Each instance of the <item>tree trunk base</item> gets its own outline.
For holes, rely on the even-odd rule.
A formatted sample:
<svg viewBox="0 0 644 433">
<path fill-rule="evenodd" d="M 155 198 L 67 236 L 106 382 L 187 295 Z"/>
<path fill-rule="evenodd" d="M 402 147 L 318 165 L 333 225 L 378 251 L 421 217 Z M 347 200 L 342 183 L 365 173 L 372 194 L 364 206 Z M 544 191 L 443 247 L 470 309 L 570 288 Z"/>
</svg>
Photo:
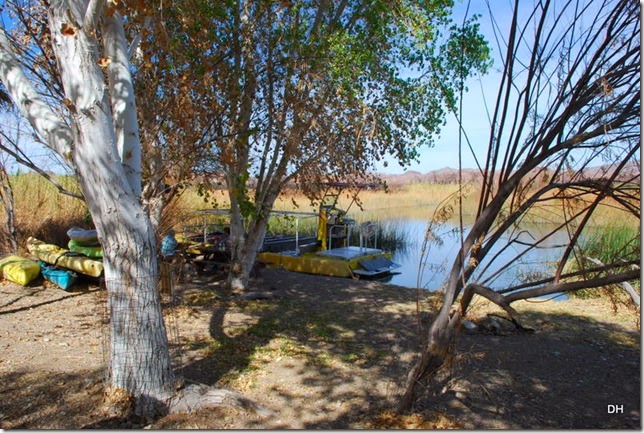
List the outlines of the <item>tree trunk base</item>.
<svg viewBox="0 0 644 433">
<path fill-rule="evenodd" d="M 419 396 L 422 389 L 426 388 L 428 384 L 436 375 L 448 362 L 454 354 L 456 342 L 456 333 L 462 317 L 458 312 L 453 312 L 455 313 L 443 320 L 437 317 L 430 330 L 430 337 L 426 347 L 422 353 L 420 358 L 409 373 L 406 382 L 405 390 L 398 403 L 397 410 L 400 414 L 411 409 Z"/>
<path fill-rule="evenodd" d="M 449 350 L 446 348 L 442 348 L 438 351 L 431 350 L 423 353 L 422 357 L 410 372 L 408 376 L 406 390 L 399 400 L 397 408 L 398 413 L 403 413 L 411 410 L 419 395 L 421 390 L 425 388 L 432 379 L 445 364 L 449 356 Z"/>
<path fill-rule="evenodd" d="M 205 385 L 189 385 L 179 391 L 172 397 L 168 400 L 168 413 L 189 412 L 205 408 L 218 407 L 235 407 L 254 412 L 263 417 L 274 415 L 274 411 L 263 407 L 239 394 L 229 390 L 213 388 Z"/>
<path fill-rule="evenodd" d="M 205 408 L 222 407 L 234 407 L 249 411 L 264 417 L 275 415 L 274 411 L 268 409 L 233 391 L 215 388 L 201 384 L 193 384 L 163 396 L 141 396 L 137 399 L 132 394 L 121 388 L 110 388 L 105 391 L 104 409 L 108 416 L 114 419 L 124 420 L 129 419 L 145 419 L 150 420 L 174 413 L 187 413 Z"/>
</svg>

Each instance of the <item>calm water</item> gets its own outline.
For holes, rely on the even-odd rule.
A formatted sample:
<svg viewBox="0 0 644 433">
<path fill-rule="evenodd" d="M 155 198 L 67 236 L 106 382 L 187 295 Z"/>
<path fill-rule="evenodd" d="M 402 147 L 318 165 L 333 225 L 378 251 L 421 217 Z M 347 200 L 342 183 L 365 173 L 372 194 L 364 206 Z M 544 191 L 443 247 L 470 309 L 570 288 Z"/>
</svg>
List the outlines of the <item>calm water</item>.
<svg viewBox="0 0 644 433">
<path fill-rule="evenodd" d="M 409 241 L 407 248 L 403 251 L 398 251 L 394 253 L 392 260 L 401 265 L 400 274 L 393 275 L 388 282 L 403 286 L 415 288 L 419 287 L 434 290 L 440 289 L 458 251 L 460 243 L 460 235 L 456 225 L 445 225 L 436 233 L 440 238 L 440 242 L 432 242 L 428 247 L 424 264 L 420 265 L 421 257 L 421 250 L 427 224 L 424 220 L 412 220 L 399 220 L 395 222 L 397 227 L 401 227 Z M 498 258 L 490 266 L 482 278 L 475 276 L 482 283 L 496 289 L 500 289 L 524 280 L 525 276 L 534 273 L 551 273 L 553 268 L 553 261 L 556 257 L 556 252 L 562 248 L 556 246 L 565 243 L 566 236 L 562 233 L 556 236 L 549 244 L 550 248 L 531 251 L 519 259 L 514 260 L 517 254 L 525 250 L 524 246 L 517 244 L 499 253 L 500 246 L 488 256 L 492 256 L 499 252 Z M 531 234 L 538 236 L 550 228 L 543 226 L 530 227 Z M 508 260 L 512 262 L 511 266 L 505 268 L 489 281 L 484 282 L 486 276 L 490 276 L 501 267 L 507 264 Z M 530 241 L 530 235 L 523 233 L 518 239 L 525 241 Z M 481 269 L 486 266 L 486 262 L 482 262 L 478 268 Z"/>
</svg>

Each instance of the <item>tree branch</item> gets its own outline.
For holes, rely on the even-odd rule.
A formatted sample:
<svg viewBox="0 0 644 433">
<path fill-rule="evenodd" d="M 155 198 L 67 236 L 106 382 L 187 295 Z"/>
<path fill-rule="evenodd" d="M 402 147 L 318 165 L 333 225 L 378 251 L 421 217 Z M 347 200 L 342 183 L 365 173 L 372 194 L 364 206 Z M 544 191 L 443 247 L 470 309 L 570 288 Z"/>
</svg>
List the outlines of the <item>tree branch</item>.
<svg viewBox="0 0 644 433">
<path fill-rule="evenodd" d="M 5 30 L 3 27 L 0 31 L 0 79 L 23 115 L 29 122 L 37 133 L 41 135 L 45 140 L 46 145 L 58 153 L 67 163 L 71 163 L 73 143 L 72 132 L 68 125 L 60 119 L 40 97 L 27 78 L 13 52 Z"/>
<path fill-rule="evenodd" d="M 106 0 L 89 0 L 83 21 L 82 26 L 83 30 L 86 34 L 90 34 L 95 33 L 100 18 L 106 3 Z"/>
<path fill-rule="evenodd" d="M 561 283 L 555 283 L 536 288 L 513 293 L 505 296 L 508 304 L 518 300 L 532 298 L 545 295 L 557 293 L 563 293 L 576 290 L 595 288 L 615 284 L 619 284 L 625 281 L 635 280 L 640 278 L 640 274 L 639 269 L 587 280 L 582 280 L 573 282 Z"/>
</svg>

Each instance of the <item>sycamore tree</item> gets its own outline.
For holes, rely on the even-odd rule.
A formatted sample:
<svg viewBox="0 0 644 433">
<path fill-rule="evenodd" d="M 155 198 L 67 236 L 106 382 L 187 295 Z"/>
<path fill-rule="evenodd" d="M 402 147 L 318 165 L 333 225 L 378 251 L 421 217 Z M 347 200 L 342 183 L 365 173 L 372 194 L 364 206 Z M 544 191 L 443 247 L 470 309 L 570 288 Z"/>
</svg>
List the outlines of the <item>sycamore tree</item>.
<svg viewBox="0 0 644 433">
<path fill-rule="evenodd" d="M 442 305 L 429 328 L 425 346 L 407 378 L 406 391 L 401 399 L 399 409 L 409 409 L 453 351 L 459 327 L 467 313 L 474 296 L 482 296 L 502 307 L 510 320 L 520 327 L 516 310 L 510 305 L 517 300 L 639 281 L 639 234 L 626 242 L 604 263 L 583 250 L 584 240 L 595 219 L 603 212 L 625 225 L 639 226 L 640 212 L 640 9 L 637 3 L 630 0 L 536 2 L 526 9 L 516 0 L 508 33 L 497 35 L 503 67 L 491 124 L 487 155 L 481 168 L 482 184 L 476 218 L 463 234 L 459 250 L 445 279 Z M 558 244 L 552 253 L 557 262 L 550 274 L 534 274 L 505 285 L 495 284 L 495 278 L 521 261 L 531 250 L 548 248 Z M 529 230 L 534 219 L 548 224 L 549 230 L 538 234 Z M 639 295 L 632 290 L 628 292 L 639 304 Z M 467 131 L 467 119 L 462 119 L 462 127 Z M 552 239 L 566 235 L 565 241 Z"/>
<path fill-rule="evenodd" d="M 40 91 L 35 85 L 37 78 L 21 62 L 21 47 L 11 43 L 4 28 L 0 32 L 0 79 L 15 103 L 43 142 L 65 160 L 75 172 L 103 247 L 105 279 L 109 299 L 111 335 L 110 348 L 111 386 L 125 390 L 137 397 L 141 412 L 149 412 L 156 401 L 164 401 L 172 389 L 173 376 L 157 287 L 158 273 L 154 231 L 141 200 L 141 150 L 130 65 L 121 14 L 105 1 L 53 1 L 46 4 L 46 24 L 55 71 L 51 71 L 60 82 L 62 98 Z"/>
<path fill-rule="evenodd" d="M 167 53 L 171 51 L 166 44 L 159 43 L 154 68 L 150 68 L 149 55 L 144 56 L 140 43 L 144 34 L 150 34 L 153 27 L 163 29 L 162 16 L 158 8 L 142 2 L 128 4 L 128 8 L 120 11 L 128 15 L 124 23 L 124 32 L 128 42 L 127 53 L 131 71 L 137 84 L 134 88 L 141 145 L 142 199 L 158 237 L 168 223 L 164 218 L 164 208 L 175 196 L 179 194 L 195 174 L 207 148 L 201 144 L 198 132 L 191 125 L 191 101 L 178 91 L 176 76 L 164 73 L 168 70 Z M 66 99 L 51 46 L 51 35 L 48 29 L 46 7 L 40 1 L 7 1 L 5 10 L 11 18 L 12 27 L 10 35 L 24 70 L 33 80 L 33 84 L 53 108 Z M 65 189 L 36 162 L 30 159 L 16 143 L 7 141 L 0 143 L 0 147 L 20 163 L 54 183 L 60 192 L 84 198 Z M 46 146 L 38 135 L 34 134 L 32 138 Z M 65 168 L 65 162 L 59 162 L 58 167 Z M 208 104 L 199 104 L 205 110 Z M 52 153 L 54 159 L 58 154 Z"/>
<path fill-rule="evenodd" d="M 402 165 L 416 158 L 418 146 L 430 145 L 443 122 L 445 107 L 455 104 L 454 70 L 485 69 L 488 51 L 474 21 L 455 28 L 449 18 L 452 2 L 437 0 L 424 1 L 322 2 L 311 1 L 275 2 L 249 1 L 218 2 L 194 0 L 163 5 L 163 20 L 155 23 L 141 45 L 142 69 L 153 69 L 175 87 L 164 87 L 163 95 L 180 95 L 190 118 L 171 125 L 191 132 L 190 142 L 197 140 L 211 155 L 201 160 L 207 168 L 223 174 L 231 205 L 232 264 L 227 284 L 235 291 L 246 288 L 251 268 L 264 239 L 269 214 L 283 186 L 292 182 L 311 198 L 317 198 L 323 181 L 348 180 L 368 180 L 375 164 L 386 155 L 394 155 Z"/>
</svg>

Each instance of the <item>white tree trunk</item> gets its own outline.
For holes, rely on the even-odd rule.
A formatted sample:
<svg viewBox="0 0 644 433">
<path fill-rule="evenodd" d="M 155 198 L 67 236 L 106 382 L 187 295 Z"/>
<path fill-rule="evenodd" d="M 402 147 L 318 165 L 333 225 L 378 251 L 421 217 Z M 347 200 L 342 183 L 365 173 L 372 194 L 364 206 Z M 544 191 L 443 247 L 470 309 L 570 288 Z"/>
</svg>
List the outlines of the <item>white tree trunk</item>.
<svg viewBox="0 0 644 433">
<path fill-rule="evenodd" d="M 67 161 L 71 161 L 72 135 L 68 125 L 59 117 L 51 109 L 40 97 L 27 78 L 14 54 L 3 27 L 0 32 L 0 79 L 23 115 L 29 122 L 39 135 L 43 137 L 49 146 Z"/>
<path fill-rule="evenodd" d="M 69 126 L 41 100 L 20 68 L 4 32 L 0 32 L 0 77 L 23 114 L 53 149 L 73 163 L 103 248 L 106 285 L 108 291 L 111 326 L 110 359 L 111 387 L 124 389 L 137 398 L 139 413 L 150 416 L 159 402 L 165 404 L 173 388 L 173 375 L 157 286 L 158 278 L 155 238 L 149 218 L 139 196 L 141 191 L 140 148 L 131 79 L 126 58 L 123 54 L 124 41 L 122 23 L 118 16 L 106 17 L 102 35 L 107 45 L 106 53 L 113 57 L 109 88 L 105 83 L 101 68 L 96 26 L 104 10 L 104 2 L 76 0 L 52 1 L 48 11 L 53 50 L 56 57 L 69 111 Z"/>
<path fill-rule="evenodd" d="M 123 44 L 121 21 L 115 17 L 108 18 L 103 35 L 108 44 L 112 44 L 108 52 L 118 56 L 110 73 L 111 92 L 106 87 L 98 61 L 99 57 L 97 40 L 81 30 L 81 25 L 70 21 L 70 16 L 81 20 L 85 15 L 84 2 L 51 4 L 49 16 L 53 47 L 57 58 L 65 92 L 70 102 L 74 140 L 73 160 L 77 169 L 81 186 L 103 247 L 106 285 L 108 290 L 111 326 L 110 362 L 112 387 L 124 389 L 138 397 L 140 413 L 149 414 L 154 408 L 150 402 L 167 399 L 172 388 L 173 376 L 157 286 L 158 278 L 155 239 L 149 218 L 140 202 L 140 167 L 125 169 L 123 162 L 130 164 L 137 159 L 129 153 L 140 153 L 140 148 L 130 74 L 124 72 L 119 49 Z M 63 34 L 60 30 L 71 26 L 72 35 Z M 64 5 L 76 6 L 77 10 L 67 9 Z M 117 112 L 116 120 L 112 115 L 112 106 Z"/>
<path fill-rule="evenodd" d="M 114 120 L 114 128 L 116 132 L 116 141 L 120 159 L 123 165 L 128 182 L 133 189 L 133 194 L 141 196 L 141 149 L 134 91 L 129 65 L 128 51 L 121 16 L 115 11 L 111 16 L 104 18 L 103 34 L 105 39 L 105 52 L 110 88 L 110 97 Z"/>
</svg>

